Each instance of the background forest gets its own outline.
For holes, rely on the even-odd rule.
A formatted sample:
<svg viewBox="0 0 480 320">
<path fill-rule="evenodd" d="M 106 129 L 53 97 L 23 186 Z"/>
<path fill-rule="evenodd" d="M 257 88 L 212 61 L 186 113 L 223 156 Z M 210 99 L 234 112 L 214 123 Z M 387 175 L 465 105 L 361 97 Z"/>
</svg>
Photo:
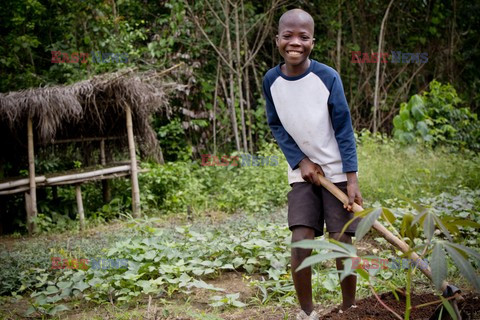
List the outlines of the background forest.
<svg viewBox="0 0 480 320">
<path fill-rule="evenodd" d="M 427 90 L 432 79 L 444 84 L 450 83 L 459 93 L 450 103 L 456 107 L 468 107 L 471 112 L 476 113 L 480 106 L 480 82 L 478 72 L 480 61 L 480 18 L 475 14 L 480 8 L 478 1 L 328 1 L 203 1 L 141 1 L 137 0 L 75 1 L 7 1 L 3 2 L 0 12 L 1 29 L 0 92 L 54 84 L 72 83 L 102 73 L 128 67 L 161 71 L 177 66 L 168 74 L 171 80 L 183 85 L 183 90 L 172 93 L 170 118 L 159 117 L 155 119 L 160 141 L 167 160 L 176 160 L 183 152 L 196 158 L 202 153 L 258 150 L 260 144 L 271 139 L 266 123 L 261 87 L 263 73 L 281 61 L 274 42 L 278 17 L 286 8 L 301 7 L 314 15 L 316 44 L 311 57 L 338 70 L 342 77 L 347 98 L 350 104 L 355 129 L 392 133 L 394 116 L 399 112 L 401 104 L 417 93 Z M 352 63 L 353 51 L 370 54 L 378 51 L 389 53 L 388 63 L 379 63 L 378 77 L 376 63 Z M 88 63 L 52 63 L 52 51 L 89 53 Z M 95 63 L 93 52 L 128 53 L 128 63 Z M 427 53 L 427 63 L 393 61 L 392 51 L 406 53 Z"/>
</svg>

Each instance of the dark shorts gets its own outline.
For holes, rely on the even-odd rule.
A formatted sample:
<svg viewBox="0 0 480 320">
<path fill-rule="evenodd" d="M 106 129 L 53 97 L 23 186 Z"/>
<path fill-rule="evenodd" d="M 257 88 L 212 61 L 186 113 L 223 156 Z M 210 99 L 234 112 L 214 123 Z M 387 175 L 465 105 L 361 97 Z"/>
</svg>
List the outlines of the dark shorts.
<svg viewBox="0 0 480 320">
<path fill-rule="evenodd" d="M 315 229 L 315 237 L 323 235 L 324 225 L 324 220 L 326 223 L 327 232 L 331 233 L 336 232 L 341 232 L 345 224 L 353 218 L 353 213 L 346 210 L 341 202 L 326 189 L 307 182 L 292 183 L 292 188 L 288 195 L 288 223 L 290 230 L 297 226 L 305 226 Z M 358 218 L 350 224 L 345 233 L 353 236 L 359 222 Z M 334 183 L 337 187 L 345 193 L 347 193 L 347 182 Z"/>
</svg>

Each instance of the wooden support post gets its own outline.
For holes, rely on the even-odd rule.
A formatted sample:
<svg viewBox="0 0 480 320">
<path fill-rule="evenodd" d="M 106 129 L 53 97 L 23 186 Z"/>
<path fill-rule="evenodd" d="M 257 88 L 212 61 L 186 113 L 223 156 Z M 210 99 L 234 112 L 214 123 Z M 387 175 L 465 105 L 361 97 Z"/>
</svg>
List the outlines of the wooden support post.
<svg viewBox="0 0 480 320">
<path fill-rule="evenodd" d="M 131 165 L 131 173 L 132 195 L 132 211 L 134 217 L 140 217 L 140 196 L 138 180 L 138 173 L 136 157 L 136 152 L 134 140 L 132 115 L 130 106 L 126 103 L 126 123 L 128 140 L 130 157 Z"/>
<path fill-rule="evenodd" d="M 109 203 L 111 200 L 111 193 L 110 182 L 108 179 L 105 179 L 101 181 L 102 184 L 103 203 Z M 105 166 L 106 164 L 105 142 L 103 138 L 100 142 L 100 162 L 102 166 Z"/>
<path fill-rule="evenodd" d="M 26 201 L 30 200 L 30 204 L 26 204 L 27 212 L 27 227 L 29 234 L 35 233 L 36 229 L 34 220 L 37 215 L 36 192 L 35 172 L 34 155 L 34 146 L 33 127 L 32 120 L 29 116 L 27 126 L 28 150 L 29 176 L 29 188 L 30 192 L 29 196 L 26 196 Z"/>
<path fill-rule="evenodd" d="M 84 213 L 83 202 L 81 192 L 81 184 L 77 184 L 76 186 L 75 184 L 76 193 L 76 197 L 78 214 L 80 225 L 80 230 L 84 230 L 85 224 L 84 217 Z"/>
</svg>

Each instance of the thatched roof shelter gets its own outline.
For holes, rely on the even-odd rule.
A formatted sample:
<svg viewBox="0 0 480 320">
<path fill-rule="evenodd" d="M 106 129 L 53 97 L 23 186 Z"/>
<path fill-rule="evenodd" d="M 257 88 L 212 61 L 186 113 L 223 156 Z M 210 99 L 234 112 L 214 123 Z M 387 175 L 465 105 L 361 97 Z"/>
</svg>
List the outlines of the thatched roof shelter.
<svg viewBox="0 0 480 320">
<path fill-rule="evenodd" d="M 21 91 L 5 93 L 0 93 L 0 130 L 2 138 L 0 142 L 1 157 L 6 155 L 10 148 L 4 146 L 5 140 L 26 141 L 27 118 L 31 117 L 33 122 L 35 140 L 36 144 L 44 145 L 60 139 L 69 139 L 85 137 L 112 136 L 126 136 L 125 125 L 125 109 L 127 105 L 131 107 L 135 136 L 144 154 L 154 157 L 158 156 L 158 145 L 155 133 L 152 129 L 150 123 L 151 115 L 156 112 L 167 110 L 168 103 L 163 85 L 158 82 L 155 73 L 138 74 L 129 69 L 121 72 L 103 75 L 67 86 L 57 86 L 29 89 Z"/>
<path fill-rule="evenodd" d="M 136 166 L 134 137 L 144 155 L 158 159 L 161 154 L 155 133 L 150 122 L 154 113 L 168 111 L 166 89 L 171 88 L 173 84 L 162 84 L 160 80 L 161 72 L 136 73 L 131 68 L 114 73 L 102 75 L 70 85 L 63 85 L 29 89 L 15 92 L 0 93 L 0 170 L 3 163 L 23 163 L 22 167 L 26 168 L 27 153 L 29 168 L 29 188 L 30 194 L 26 194 L 26 199 L 30 196 L 35 197 L 35 186 L 34 147 L 38 148 L 53 143 L 77 141 L 97 141 L 104 138 L 115 137 L 114 143 L 120 147 L 128 147 L 131 161 L 132 187 L 136 178 Z M 36 200 L 32 199 L 32 205 L 36 206 Z"/>
</svg>

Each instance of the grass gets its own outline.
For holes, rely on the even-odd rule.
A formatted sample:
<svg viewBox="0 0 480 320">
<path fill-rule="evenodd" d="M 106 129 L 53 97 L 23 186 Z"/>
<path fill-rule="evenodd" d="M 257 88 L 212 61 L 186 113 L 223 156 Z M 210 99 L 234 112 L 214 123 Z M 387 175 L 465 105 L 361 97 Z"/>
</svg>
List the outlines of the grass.
<svg viewBox="0 0 480 320">
<path fill-rule="evenodd" d="M 122 288 L 128 287 L 134 294 L 151 291 L 148 283 L 156 273 L 149 267 L 161 268 L 172 275 L 163 279 L 170 289 L 166 291 L 167 296 L 162 310 L 197 319 L 215 319 L 222 311 L 207 306 L 202 312 L 194 308 L 195 302 L 184 301 L 184 308 L 177 309 L 167 306 L 174 297 L 169 293 L 182 294 L 184 290 L 174 280 L 184 273 L 196 278 L 190 271 L 202 272 L 205 281 L 219 278 L 229 264 L 235 264 L 232 255 L 243 259 L 237 271 L 244 275 L 260 274 L 265 279 L 251 278 L 250 283 L 257 291 L 256 295 L 242 299 L 249 307 L 290 306 L 296 302 L 287 267 L 288 252 L 285 241 L 289 236 L 286 224 L 285 211 L 276 209 L 285 205 L 289 187 L 286 180 L 286 163 L 283 158 L 277 167 L 202 167 L 195 163 L 177 163 L 155 168 L 144 179 L 144 188 L 150 188 L 144 195 L 144 206 L 149 206 L 151 215 L 162 215 L 162 220 L 146 218 L 142 220 L 120 222 L 121 226 L 109 231 L 106 225 L 100 233 L 92 229 L 86 235 L 56 234 L 57 240 L 45 246 L 46 236 L 11 244 L 0 256 L 4 266 L 0 272 L 0 280 L 10 288 L 4 294 L 18 290 L 22 282 L 29 289 L 21 291 L 27 299 L 30 292 L 45 290 L 46 281 L 38 281 L 37 277 L 48 273 L 49 256 L 59 255 L 80 258 L 106 254 L 110 249 L 115 248 L 115 254 L 147 264 L 149 269 L 143 269 L 142 283 L 124 277 Z M 467 153 L 461 155 L 438 149 L 432 150 L 419 147 L 402 148 L 390 140 L 363 134 L 358 138 L 359 172 L 360 186 L 368 207 L 377 202 L 392 206 L 401 213 L 402 198 L 412 199 L 430 207 L 435 207 L 441 214 L 450 216 L 465 215 L 480 223 L 478 192 L 480 188 L 480 159 Z M 323 304 L 339 303 L 338 284 L 330 278 L 334 266 L 328 263 L 314 267 L 315 299 Z M 122 272 L 92 274 L 107 286 L 112 286 Z M 372 240 L 385 258 L 395 257 L 397 253 L 378 239 Z M 406 276 L 400 271 L 384 273 L 381 277 L 393 279 L 398 286 L 404 285 Z M 171 252 L 168 258 L 153 262 L 147 255 L 148 251 Z M 470 247 L 479 248 L 479 242 L 475 232 L 469 231 L 465 239 Z M 153 242 L 141 242 L 154 234 L 162 237 L 161 249 Z M 192 267 L 196 256 L 202 261 L 218 261 L 219 265 L 205 265 Z M 47 278 L 51 286 L 67 280 L 50 273 Z M 261 152 L 278 155 L 280 150 L 269 144 Z M 360 281 L 359 296 L 369 295 L 369 291 Z M 194 224 L 187 219 L 188 206 L 193 212 Z M 101 303 L 107 291 L 99 291 L 101 295 L 93 298 Z M 126 318 L 142 311 L 122 311 Z M 250 247 L 239 247 L 238 239 L 250 243 Z M 282 269 L 272 268 L 276 260 L 282 261 Z M 422 287 L 428 286 L 427 281 L 419 279 L 417 284 Z M 84 306 L 86 314 L 92 309 L 92 302 Z M 177 271 L 166 271 L 178 261 Z M 133 277 L 141 271 L 133 269 L 128 272 Z M 130 303 L 145 304 L 143 300 L 133 299 Z M 72 303 L 83 305 L 78 297 Z M 129 242 L 124 247 L 119 240 Z M 379 285 L 378 290 L 389 290 Z M 230 217 L 231 212 L 241 213 Z M 218 295 L 208 291 L 204 294 Z M 174 211 L 174 215 L 163 214 Z M 450 272 L 450 276 L 458 275 Z"/>
<path fill-rule="evenodd" d="M 414 200 L 427 196 L 433 196 L 446 192 L 450 192 L 462 187 L 466 187 L 473 190 L 480 189 L 480 159 L 477 155 L 467 152 L 461 154 L 445 149 L 429 149 L 419 145 L 407 147 L 400 145 L 393 140 L 379 137 L 375 138 L 368 134 L 359 136 L 358 156 L 360 189 L 365 200 L 370 204 L 376 201 L 383 202 L 388 199 L 397 198 L 408 198 Z"/>
</svg>

